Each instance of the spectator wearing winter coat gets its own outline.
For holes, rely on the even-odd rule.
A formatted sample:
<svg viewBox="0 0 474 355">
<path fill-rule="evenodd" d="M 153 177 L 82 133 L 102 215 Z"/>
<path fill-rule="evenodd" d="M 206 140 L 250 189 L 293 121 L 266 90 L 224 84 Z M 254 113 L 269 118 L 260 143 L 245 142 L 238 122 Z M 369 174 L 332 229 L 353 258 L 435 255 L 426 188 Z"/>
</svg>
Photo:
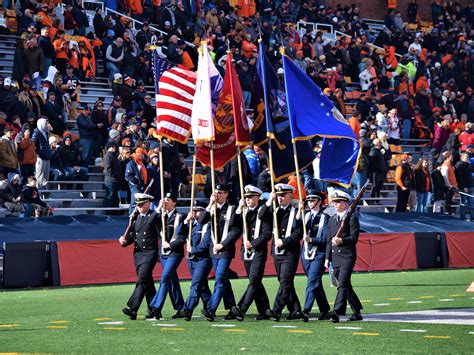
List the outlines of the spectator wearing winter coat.
<svg viewBox="0 0 474 355">
<path fill-rule="evenodd" d="M 25 49 L 24 53 L 26 60 L 26 71 L 32 78 L 35 73 L 39 79 L 40 77 L 40 73 L 43 73 L 45 69 L 45 58 L 43 52 L 43 50 L 39 47 L 36 39 L 32 38 L 32 39 L 25 41 Z M 38 79 L 36 82 L 37 87 L 41 83 Z"/>
<path fill-rule="evenodd" d="M 44 106 L 44 115 L 48 118 L 49 124 L 50 122 L 52 128 L 51 132 L 57 135 L 62 136 L 65 130 L 62 113 L 62 109 L 56 100 L 57 99 L 55 91 L 49 91 L 48 95 L 48 99 Z"/>
<path fill-rule="evenodd" d="M 38 46 L 42 49 L 44 56 L 44 70 L 41 77 L 46 78 L 48 74 L 49 68 L 53 63 L 56 57 L 55 49 L 49 37 L 49 28 L 45 27 L 41 29 L 41 35 L 38 40 Z"/>
<path fill-rule="evenodd" d="M 4 128 L 4 134 L 0 140 L 0 174 L 3 174 L 4 179 L 10 172 L 18 173 L 18 163 L 17 148 L 14 140 L 13 131 L 11 127 L 8 126 Z"/>
<path fill-rule="evenodd" d="M 428 212 L 426 208 L 429 200 L 429 194 L 431 190 L 431 179 L 430 175 L 428 171 L 428 161 L 425 159 L 420 159 L 416 165 L 414 171 L 414 182 L 416 193 L 416 212 L 420 212 L 424 213 Z"/>
<path fill-rule="evenodd" d="M 16 137 L 16 141 L 17 145 L 18 155 L 20 166 L 20 172 L 24 182 L 26 182 L 26 180 L 29 176 L 33 176 L 35 171 L 35 166 L 37 158 L 35 144 L 32 139 L 32 130 L 29 124 L 25 123 L 22 127 L 21 131 Z"/>
<path fill-rule="evenodd" d="M 129 209 L 130 215 L 135 208 L 135 193 L 143 192 L 145 188 L 148 183 L 148 175 L 147 170 L 145 164 L 145 151 L 141 148 L 137 148 L 134 154 L 132 159 L 126 164 L 125 179 L 129 185 L 131 193 L 131 200 Z"/>
<path fill-rule="evenodd" d="M 52 181 L 60 181 L 65 179 L 62 161 L 61 161 L 59 148 L 60 148 L 57 138 L 54 136 L 50 136 L 49 141 L 50 147 L 52 152 L 50 162 L 50 176 L 52 176 Z"/>
<path fill-rule="evenodd" d="M 455 168 L 455 173 L 458 186 L 460 193 L 461 200 L 460 209 L 460 218 L 465 218 L 469 212 L 469 220 L 474 220 L 474 198 L 470 196 L 474 195 L 474 187 L 473 178 L 474 166 L 469 164 L 469 153 L 465 152 L 461 154 L 461 159 L 456 163 Z"/>
<path fill-rule="evenodd" d="M 41 200 L 39 192 L 37 186 L 38 182 L 34 176 L 30 176 L 32 177 L 28 177 L 28 181 L 25 187 L 22 192 L 22 197 L 25 203 L 29 204 L 35 212 L 35 217 L 47 217 L 50 213 L 50 208 L 45 202 Z"/>
<path fill-rule="evenodd" d="M 88 181 L 88 168 L 82 166 L 81 155 L 79 151 L 75 148 L 72 142 L 72 139 L 70 135 L 66 135 L 63 139 L 63 143 L 60 147 L 59 153 L 65 175 L 66 180 L 71 181 Z M 75 186 L 77 190 L 82 190 L 82 183 Z"/>
<path fill-rule="evenodd" d="M 254 181 L 253 185 L 255 185 L 261 172 L 261 170 L 260 161 L 258 156 L 252 148 L 253 147 L 249 147 L 242 152 L 247 160 L 249 167 L 253 177 L 253 181 Z"/>
<path fill-rule="evenodd" d="M 49 178 L 49 174 L 51 155 L 52 154 L 51 149 L 49 145 L 49 133 L 52 129 L 52 125 L 48 122 L 47 117 L 42 116 L 37 123 L 37 127 L 34 131 L 32 137 L 33 143 L 34 141 L 37 157 L 35 169 L 35 175 L 38 187 L 45 188 L 48 182 Z"/>
<path fill-rule="evenodd" d="M 443 120 L 443 121 L 435 126 L 433 142 L 432 147 L 439 153 L 445 145 L 448 140 L 450 135 L 449 126 L 449 121 L 447 120 Z"/>
<path fill-rule="evenodd" d="M 433 162 L 433 171 L 431 175 L 433 198 L 433 213 L 441 213 L 445 211 L 445 202 L 447 193 L 449 189 L 446 184 L 443 176 L 441 172 L 441 164 L 437 162 Z"/>
<path fill-rule="evenodd" d="M 112 142 L 108 142 L 106 145 L 106 154 L 104 158 L 104 180 L 105 190 L 104 207 L 119 207 L 119 199 L 118 194 L 119 188 L 119 184 L 124 178 L 122 169 L 120 163 L 118 159 L 116 150 L 118 149 L 116 144 Z"/>
<path fill-rule="evenodd" d="M 82 104 L 80 108 L 81 112 L 77 120 L 77 123 L 79 131 L 81 144 L 83 146 L 82 155 L 82 159 L 85 164 L 89 165 L 93 164 L 93 159 L 98 156 L 99 150 L 99 146 L 98 148 L 100 129 L 105 125 L 102 123 L 94 123 L 91 118 L 91 112 L 90 108 L 88 104 Z"/>
</svg>

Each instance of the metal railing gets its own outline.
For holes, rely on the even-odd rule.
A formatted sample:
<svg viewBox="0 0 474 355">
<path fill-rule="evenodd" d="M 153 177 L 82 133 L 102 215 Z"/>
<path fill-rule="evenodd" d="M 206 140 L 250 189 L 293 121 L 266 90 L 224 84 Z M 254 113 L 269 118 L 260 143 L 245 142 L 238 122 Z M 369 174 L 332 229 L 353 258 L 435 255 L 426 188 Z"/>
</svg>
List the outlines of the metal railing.
<svg viewBox="0 0 474 355">
<path fill-rule="evenodd" d="M 297 30 L 301 33 L 303 33 L 303 30 L 306 31 L 306 28 L 302 28 L 302 26 L 306 26 L 304 27 L 310 26 L 314 29 L 311 31 L 313 31 L 317 32 L 319 27 L 320 28 L 330 29 L 329 31 L 325 30 L 321 31 L 324 32 L 333 34 L 337 36 L 344 36 L 353 39 L 354 37 L 350 35 L 340 31 L 336 30 L 333 29 L 333 25 L 329 24 L 319 23 L 315 23 L 302 21 L 298 21 L 297 24 Z M 378 49 L 385 51 L 384 48 L 377 46 L 372 43 L 367 43 L 367 45 L 373 48 Z M 395 53 L 395 56 L 400 57 L 398 58 L 402 57 L 402 55 Z"/>
<path fill-rule="evenodd" d="M 143 26 L 143 22 L 140 21 L 116 11 L 109 8 L 105 7 L 105 13 L 107 14 L 111 13 L 121 17 L 123 17 L 127 19 L 132 22 L 132 27 L 134 31 L 137 31 L 137 25 Z M 154 31 L 159 33 L 164 36 L 168 36 L 168 33 L 157 28 L 149 24 L 149 28 Z M 187 45 L 192 47 L 196 47 L 195 44 L 187 41 L 184 41 Z"/>
</svg>

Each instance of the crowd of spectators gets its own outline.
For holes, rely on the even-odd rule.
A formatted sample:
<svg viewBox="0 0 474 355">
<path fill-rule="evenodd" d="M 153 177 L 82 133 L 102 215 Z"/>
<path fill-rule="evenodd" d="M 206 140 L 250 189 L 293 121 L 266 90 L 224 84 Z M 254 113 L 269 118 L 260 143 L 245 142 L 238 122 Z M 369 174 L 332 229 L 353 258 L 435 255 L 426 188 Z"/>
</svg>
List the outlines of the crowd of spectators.
<svg viewBox="0 0 474 355">
<path fill-rule="evenodd" d="M 354 194 L 369 178 L 372 183 L 372 197 L 377 204 L 391 169 L 398 192 L 397 211 L 425 211 L 431 195 L 436 211 L 450 212 L 453 195 L 461 191 L 462 214 L 472 218 L 473 191 L 474 141 L 474 84 L 474 8 L 450 2 L 443 4 L 437 0 L 432 4 L 432 24 L 421 25 L 416 0 L 409 5 L 405 17 L 399 10 L 389 10 L 384 18 L 385 28 L 379 33 L 374 32 L 363 22 L 357 5 L 328 7 L 317 1 L 262 0 L 258 1 L 105 1 L 105 6 L 126 16 L 105 15 L 97 8 L 90 31 L 84 9 L 74 1 L 65 2 L 63 21 L 56 17 L 56 9 L 52 3 L 25 0 L 15 2 L 19 34 L 12 77 L 0 78 L 0 128 L 4 129 L 0 147 L 0 172 L 7 183 L 10 173 L 20 177 L 20 184 L 28 184 L 29 177 L 35 175 L 38 189 L 46 189 L 48 181 L 85 181 L 89 168 L 103 150 L 106 194 L 105 207 L 118 206 L 120 196 L 133 203 L 133 192 L 143 191 L 150 179 L 159 176 L 158 142 L 153 129 L 155 114 L 151 93 L 145 87 L 153 83 L 152 50 L 156 50 L 159 56 L 190 70 L 197 68 L 197 51 L 195 45 L 202 39 L 208 39 L 211 56 L 222 75 L 225 71 L 225 56 L 228 49 L 232 52 L 246 105 L 250 106 L 258 52 L 258 38 L 262 40 L 267 57 L 283 81 L 280 47 L 324 92 L 349 121 L 363 148 L 358 168 L 353 181 Z M 191 171 L 183 160 L 190 154 L 187 145 L 166 141 L 164 149 L 165 190 L 187 195 Z M 264 191 L 268 191 L 269 177 L 264 154 L 257 146 L 245 150 L 248 181 L 257 184 Z M 107 108 L 101 97 L 91 106 L 80 103 L 81 82 L 94 80 L 98 76 L 107 78 L 114 102 Z M 414 139 L 424 140 L 414 144 L 429 142 L 432 150 L 413 163 L 408 154 L 400 154 L 400 165 L 395 169 L 391 161 L 396 152 L 391 149 Z M 333 28 L 348 35 L 332 39 L 306 25 L 296 26 L 297 21 L 331 24 Z M 325 190 L 328 186 L 315 178 L 314 170 L 311 166 L 303 171 L 304 187 Z M 231 163 L 216 175 L 223 181 L 236 181 L 235 164 Z M 77 120 L 79 135 L 70 133 L 69 121 Z M 131 18 L 144 23 L 135 30 Z M 159 197 L 159 184 L 154 184 L 154 196 Z M 320 144 L 314 142 L 316 159 Z M 356 100 L 354 110 L 348 103 Z M 150 27 L 157 28 L 164 32 L 154 32 Z"/>
</svg>

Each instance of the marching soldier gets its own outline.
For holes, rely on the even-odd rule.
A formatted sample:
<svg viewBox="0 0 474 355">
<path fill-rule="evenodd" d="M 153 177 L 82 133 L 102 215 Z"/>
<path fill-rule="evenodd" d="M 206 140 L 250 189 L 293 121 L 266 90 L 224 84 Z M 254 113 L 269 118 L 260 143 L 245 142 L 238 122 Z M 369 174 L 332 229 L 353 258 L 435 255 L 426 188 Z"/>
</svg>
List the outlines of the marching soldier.
<svg viewBox="0 0 474 355">
<path fill-rule="evenodd" d="M 308 318 L 316 299 L 320 313 L 318 320 L 326 320 L 330 308 L 323 286 L 322 279 L 325 269 L 324 264 L 326 252 L 326 240 L 323 234 L 323 228 L 329 216 L 324 213 L 325 209 L 322 206 L 325 197 L 322 193 L 315 191 L 309 191 L 306 200 L 310 209 L 305 216 L 306 229 L 308 234 L 304 236 L 305 242 L 302 249 L 301 260 L 303 268 L 307 277 L 306 297 L 303 311 Z M 300 207 L 303 211 L 304 205 Z"/>
<path fill-rule="evenodd" d="M 290 313 L 287 319 L 301 319 L 309 321 L 305 314 L 301 312 L 301 306 L 294 285 L 294 279 L 297 269 L 300 252 L 300 241 L 303 237 L 302 218 L 297 219 L 297 209 L 291 205 L 292 194 L 295 188 L 286 184 L 276 184 L 275 187 L 278 200 L 278 208 L 276 209 L 278 238 L 273 239 L 272 251 L 275 267 L 280 285 L 274 302 L 273 309 L 267 310 L 266 314 L 275 321 L 279 321 L 284 308 L 286 305 Z M 273 212 L 272 203 L 275 198 L 275 193 L 271 193 L 269 199 L 260 212 L 260 218 L 267 220 L 272 220 Z"/>
<path fill-rule="evenodd" d="M 334 271 L 334 275 L 338 282 L 337 294 L 333 309 L 328 315 L 334 323 L 339 322 L 339 316 L 346 314 L 347 301 L 352 308 L 353 314 L 348 320 L 351 321 L 361 321 L 363 318 L 360 312 L 363 308 L 361 303 L 351 284 L 351 275 L 357 258 L 356 249 L 356 244 L 358 240 L 360 230 L 358 217 L 354 214 L 351 215 L 347 227 L 342 233 L 340 237 L 335 236 L 344 220 L 347 216 L 347 211 L 349 207 L 350 195 L 340 190 L 334 190 L 331 196 L 331 200 L 335 203 L 336 214 L 330 217 L 324 229 L 324 235 L 327 242 L 325 266 L 327 267 L 332 260 Z"/>
<path fill-rule="evenodd" d="M 183 309 L 180 313 L 186 321 L 190 321 L 192 316 L 193 311 L 199 302 L 199 298 L 201 298 L 205 309 L 211 297 L 211 292 L 208 283 L 208 276 L 212 268 L 212 262 L 209 256 L 209 249 L 212 243 L 211 241 L 210 224 L 201 225 L 198 222 L 201 213 L 206 209 L 195 199 L 192 213 L 191 211 L 184 223 L 189 225 L 192 229 L 191 240 L 191 245 L 187 244 L 188 260 L 188 265 L 192 278 L 190 292 Z"/>
<path fill-rule="evenodd" d="M 172 318 L 181 318 L 180 311 L 184 305 L 184 301 L 181 290 L 178 277 L 177 270 L 184 256 L 184 244 L 186 240 L 187 228 L 183 226 L 184 215 L 176 211 L 176 203 L 177 197 L 172 193 L 167 193 L 157 208 L 160 236 L 162 232 L 162 206 L 164 205 L 165 236 L 162 240 L 162 244 L 160 250 L 160 259 L 162 267 L 162 272 L 159 289 L 152 301 L 151 304 L 155 318 L 161 319 L 161 311 L 165 302 L 168 293 L 169 291 L 173 307 L 177 312 Z"/>
<path fill-rule="evenodd" d="M 203 211 L 199 219 L 199 223 L 203 225 L 210 222 L 211 230 L 212 243 L 210 247 L 210 253 L 215 273 L 215 281 L 213 294 L 206 307 L 201 312 L 208 321 L 214 321 L 215 317 L 215 313 L 221 300 L 224 299 L 224 305 L 226 309 L 231 309 L 236 303 L 231 284 L 228 277 L 228 273 L 232 259 L 235 257 L 235 243 L 241 234 L 241 216 L 236 214 L 236 207 L 229 204 L 228 201 L 229 190 L 227 185 L 218 184 L 215 188 L 215 192 L 210 198 L 210 202 L 205 211 Z M 214 203 L 216 206 L 217 230 L 215 230 L 214 223 Z M 233 315 L 230 313 L 224 319 L 233 319 Z"/>
<path fill-rule="evenodd" d="M 259 199 L 262 193 L 260 189 L 251 185 L 247 185 L 244 189 L 244 198 L 240 202 L 238 213 L 242 213 L 246 220 L 247 234 L 247 242 L 243 241 L 241 250 L 242 258 L 249 280 L 248 286 L 237 306 L 232 307 L 231 312 L 241 322 L 253 301 L 255 301 L 258 313 L 256 320 L 260 320 L 269 319 L 265 312 L 270 309 L 269 300 L 265 288 L 262 282 L 264 274 L 267 255 L 267 248 L 268 242 L 271 238 L 271 223 L 268 221 L 262 221 L 258 216 L 263 204 Z"/>
<path fill-rule="evenodd" d="M 158 258 L 158 240 L 159 236 L 158 217 L 157 213 L 150 209 L 150 204 L 154 197 L 150 195 L 142 193 L 135 193 L 134 197 L 136 202 L 136 207 L 139 213 L 129 236 L 121 236 L 119 241 L 123 248 L 134 243 L 134 263 L 136 268 L 137 280 L 134 290 L 127 304 L 128 308 L 123 308 L 122 312 L 132 320 L 136 320 L 138 310 L 144 297 L 145 297 L 147 302 L 149 315 L 152 315 L 151 302 L 156 293 L 152 274 Z"/>
</svg>

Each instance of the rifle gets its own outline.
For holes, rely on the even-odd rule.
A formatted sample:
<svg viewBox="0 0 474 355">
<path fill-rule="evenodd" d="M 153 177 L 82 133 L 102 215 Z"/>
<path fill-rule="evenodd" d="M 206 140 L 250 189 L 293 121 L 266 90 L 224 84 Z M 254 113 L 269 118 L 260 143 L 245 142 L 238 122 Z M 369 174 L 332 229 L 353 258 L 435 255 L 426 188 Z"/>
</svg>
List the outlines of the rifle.
<svg viewBox="0 0 474 355">
<path fill-rule="evenodd" d="M 123 237 L 128 241 L 128 238 L 135 223 L 138 217 L 139 213 L 137 209 L 134 209 L 129 219 L 129 223 L 124 233 Z M 148 193 L 150 191 L 151 187 L 154 182 L 154 178 L 153 177 L 150 181 L 150 182 L 144 191 L 144 193 Z M 127 245 L 122 245 L 125 246 Z"/>
<path fill-rule="evenodd" d="M 343 221 L 342 222 L 337 232 L 333 238 L 341 238 L 342 235 L 346 229 L 349 223 L 350 219 L 350 218 L 355 211 L 356 208 L 359 202 L 369 183 L 368 180 L 360 190 L 357 195 L 354 199 L 352 203 L 349 207 Z"/>
</svg>

